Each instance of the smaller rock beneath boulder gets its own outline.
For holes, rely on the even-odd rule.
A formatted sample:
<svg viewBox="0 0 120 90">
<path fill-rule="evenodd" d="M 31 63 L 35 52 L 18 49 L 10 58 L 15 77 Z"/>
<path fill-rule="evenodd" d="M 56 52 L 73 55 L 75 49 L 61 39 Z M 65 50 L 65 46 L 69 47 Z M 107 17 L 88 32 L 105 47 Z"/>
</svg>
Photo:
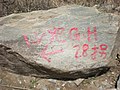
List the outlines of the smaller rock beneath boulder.
<svg viewBox="0 0 120 90">
<path fill-rule="evenodd" d="M 78 86 L 80 85 L 80 83 L 85 79 L 78 79 L 73 82 Z"/>
</svg>

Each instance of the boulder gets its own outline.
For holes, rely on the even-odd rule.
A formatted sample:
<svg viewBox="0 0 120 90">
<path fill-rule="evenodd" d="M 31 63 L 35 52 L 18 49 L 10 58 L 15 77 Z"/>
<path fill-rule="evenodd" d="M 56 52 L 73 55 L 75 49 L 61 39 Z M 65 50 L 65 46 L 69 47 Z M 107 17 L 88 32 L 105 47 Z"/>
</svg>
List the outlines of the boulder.
<svg viewBox="0 0 120 90">
<path fill-rule="evenodd" d="M 86 77 L 97 75 L 102 73 L 109 69 L 107 65 L 113 60 L 111 55 L 114 48 L 114 43 L 116 42 L 116 38 L 119 26 L 118 25 L 119 16 L 108 13 L 102 13 L 98 11 L 95 7 L 86 7 L 74 5 L 69 6 L 63 6 L 55 9 L 35 11 L 27 13 L 13 14 L 0 18 L 0 52 L 1 50 L 0 57 L 0 66 L 12 72 L 25 75 L 31 75 L 41 77 L 51 78 L 64 79 L 76 79 L 81 77 L 88 78 Z"/>
</svg>

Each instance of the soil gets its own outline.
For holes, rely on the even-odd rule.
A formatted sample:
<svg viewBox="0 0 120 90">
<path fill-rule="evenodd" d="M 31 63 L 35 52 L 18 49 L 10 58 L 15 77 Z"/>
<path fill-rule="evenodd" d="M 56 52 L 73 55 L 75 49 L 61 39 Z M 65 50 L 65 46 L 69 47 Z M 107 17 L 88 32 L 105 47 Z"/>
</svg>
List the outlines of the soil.
<svg viewBox="0 0 120 90">
<path fill-rule="evenodd" d="M 37 78 L 29 76 L 24 76 L 16 74 L 11 73 L 3 70 L 4 69 L 0 69 L 0 90 L 113 90 L 115 88 L 118 75 L 120 74 L 120 62 L 118 60 L 114 60 L 112 64 L 111 63 L 111 68 L 108 72 L 103 74 L 103 75 L 95 77 L 93 77 L 86 79 L 80 79 L 79 83 L 77 83 L 74 81 L 62 81 L 58 80 L 48 79 Z"/>
</svg>

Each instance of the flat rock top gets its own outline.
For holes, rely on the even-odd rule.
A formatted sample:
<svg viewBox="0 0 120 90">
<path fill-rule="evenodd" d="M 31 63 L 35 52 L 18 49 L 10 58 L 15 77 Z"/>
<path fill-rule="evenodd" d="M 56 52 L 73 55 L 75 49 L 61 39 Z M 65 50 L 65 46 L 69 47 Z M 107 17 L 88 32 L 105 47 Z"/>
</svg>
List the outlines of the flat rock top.
<svg viewBox="0 0 120 90">
<path fill-rule="evenodd" d="M 101 13 L 96 9 L 93 7 L 85 7 L 74 5 L 72 6 L 64 6 L 59 8 L 47 10 L 46 11 L 40 10 L 42 11 L 36 11 L 28 13 L 14 14 L 4 17 L 0 18 L 0 43 L 12 48 L 15 51 L 19 53 L 30 61 L 33 61 L 47 66 L 52 67 L 63 70 L 76 70 L 84 68 L 94 68 L 102 66 L 104 66 L 109 63 L 112 49 L 113 50 L 115 39 L 117 35 L 118 27 L 118 21 L 119 17 L 115 15 L 109 14 Z"/>
</svg>

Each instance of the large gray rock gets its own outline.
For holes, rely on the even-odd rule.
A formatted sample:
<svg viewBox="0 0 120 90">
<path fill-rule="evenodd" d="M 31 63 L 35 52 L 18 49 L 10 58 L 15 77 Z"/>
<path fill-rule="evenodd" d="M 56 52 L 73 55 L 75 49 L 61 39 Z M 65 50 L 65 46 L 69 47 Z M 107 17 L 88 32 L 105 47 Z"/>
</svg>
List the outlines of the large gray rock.
<svg viewBox="0 0 120 90">
<path fill-rule="evenodd" d="M 0 43 L 5 46 L 12 48 L 12 52 L 16 52 L 23 56 L 26 61 L 24 62 L 34 63 L 34 67 L 35 65 L 40 65 L 54 71 L 55 68 L 55 72 L 60 71 L 58 74 L 59 76 L 61 72 L 69 72 L 73 73 L 81 71 L 85 74 L 78 73 L 74 76 L 80 77 L 88 74 L 94 72 L 93 68 L 94 69 L 99 71 L 101 67 L 105 67 L 111 60 L 111 53 L 113 50 L 114 44 L 116 39 L 118 28 L 118 21 L 119 17 L 117 15 L 101 13 L 94 8 L 72 5 L 74 6 L 66 6 L 58 8 L 45 11 L 36 11 L 29 13 L 14 14 L 4 17 L 0 18 Z M 69 76 L 70 73 L 68 74 L 63 74 L 61 78 L 65 78 L 64 75 L 66 75 L 66 78 Z M 1 66 L 4 67 L 3 62 L 2 62 Z M 11 68 L 9 68 L 13 70 L 15 69 Z M 34 72 L 31 74 L 35 74 Z M 94 71 L 97 73 L 99 72 Z M 73 78 L 75 77 L 70 77 Z"/>
</svg>

